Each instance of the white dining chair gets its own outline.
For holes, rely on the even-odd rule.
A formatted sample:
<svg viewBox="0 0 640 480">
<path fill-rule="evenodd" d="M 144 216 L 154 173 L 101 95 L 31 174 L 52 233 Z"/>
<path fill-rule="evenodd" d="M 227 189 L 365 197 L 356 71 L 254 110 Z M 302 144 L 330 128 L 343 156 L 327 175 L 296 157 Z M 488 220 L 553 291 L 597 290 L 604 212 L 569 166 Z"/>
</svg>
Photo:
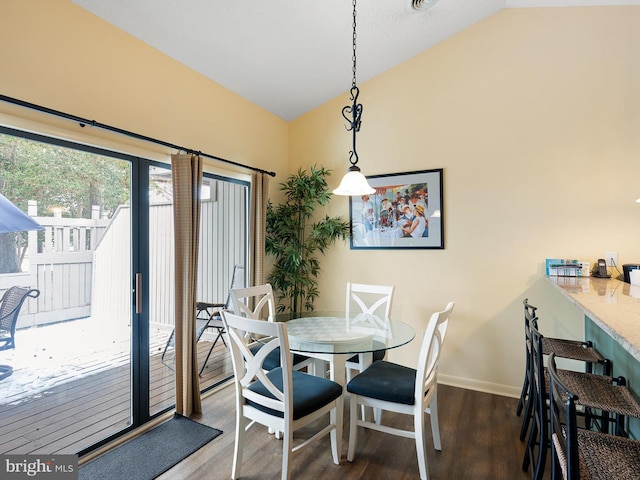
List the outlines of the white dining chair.
<svg viewBox="0 0 640 480">
<path fill-rule="evenodd" d="M 246 431 L 255 424 L 261 424 L 273 431 L 283 432 L 282 479 L 289 479 L 291 467 L 291 454 L 330 433 L 333 462 L 339 466 L 342 437 L 342 422 L 338 422 L 337 406 L 343 390 L 342 386 L 330 380 L 293 370 L 285 323 L 260 321 L 242 317 L 225 311 L 222 315 L 229 342 L 234 372 L 234 381 L 236 392 L 236 421 L 235 444 L 231 479 L 240 478 Z M 294 446 L 293 433 L 297 430 L 319 420 L 328 413 L 330 414 L 328 423 L 309 438 Z M 270 370 L 264 370 L 264 361 L 275 351 L 279 352 L 281 366 Z M 255 353 L 251 351 L 247 333 L 249 338 L 259 338 L 263 346 Z"/>
<path fill-rule="evenodd" d="M 231 296 L 233 308 L 233 312 L 237 315 L 256 320 L 261 320 L 274 321 L 276 312 L 275 303 L 275 299 L 271 285 L 267 283 L 262 285 L 236 289 L 231 290 Z M 299 370 L 305 367 L 311 367 L 314 361 L 310 358 L 296 353 L 293 356 L 293 368 Z M 280 366 L 279 352 L 275 351 L 270 356 L 264 363 L 264 368 L 268 369 L 272 369 Z M 251 348 L 256 351 L 263 345 L 259 343 L 254 343 Z"/>
<path fill-rule="evenodd" d="M 376 285 L 353 283 L 348 282 L 346 288 L 346 299 L 345 314 L 349 317 L 356 313 L 368 315 L 377 315 L 380 321 L 385 322 L 388 326 L 395 286 Z M 347 383 L 352 377 L 354 372 L 362 372 L 367 366 L 364 360 L 364 354 L 358 354 L 348 359 L 346 363 L 346 373 Z M 386 352 L 385 350 L 373 351 L 373 361 L 384 359 Z"/>
<path fill-rule="evenodd" d="M 443 311 L 434 313 L 430 319 L 423 339 L 416 369 L 385 361 L 378 361 L 356 376 L 346 385 L 350 396 L 350 424 L 347 460 L 353 462 L 357 441 L 357 427 L 359 426 L 394 435 L 415 439 L 420 476 L 424 480 L 428 479 L 424 419 L 424 413 L 430 413 L 433 442 L 436 450 L 441 450 L 438 416 L 437 397 L 437 383 L 439 360 L 454 302 L 450 302 Z M 414 430 L 406 430 L 384 425 L 378 417 L 374 423 L 358 417 L 358 405 L 367 406 L 379 409 L 414 416 Z"/>
<path fill-rule="evenodd" d="M 275 316 L 275 299 L 271 284 L 266 284 L 242 288 L 236 288 L 231 290 L 231 297 L 234 314 L 253 319 L 267 319 L 272 320 Z"/>
</svg>

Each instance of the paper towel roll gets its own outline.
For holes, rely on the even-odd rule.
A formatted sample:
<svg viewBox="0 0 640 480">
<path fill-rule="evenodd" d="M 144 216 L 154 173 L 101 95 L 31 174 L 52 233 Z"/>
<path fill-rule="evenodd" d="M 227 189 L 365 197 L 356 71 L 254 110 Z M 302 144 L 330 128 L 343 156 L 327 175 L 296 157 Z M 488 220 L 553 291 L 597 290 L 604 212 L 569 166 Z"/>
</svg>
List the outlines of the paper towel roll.
<svg viewBox="0 0 640 480">
<path fill-rule="evenodd" d="M 634 270 L 630 270 L 629 275 L 630 273 L 630 281 L 631 285 L 640 286 L 640 269 L 632 269 Z"/>
</svg>

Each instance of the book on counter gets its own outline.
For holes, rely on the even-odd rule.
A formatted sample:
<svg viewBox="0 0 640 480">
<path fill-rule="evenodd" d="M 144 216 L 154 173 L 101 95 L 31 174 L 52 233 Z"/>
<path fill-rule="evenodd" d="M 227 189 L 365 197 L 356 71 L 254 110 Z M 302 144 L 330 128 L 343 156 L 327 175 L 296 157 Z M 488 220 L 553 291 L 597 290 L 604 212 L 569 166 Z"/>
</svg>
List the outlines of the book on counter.
<svg viewBox="0 0 640 480">
<path fill-rule="evenodd" d="M 546 261 L 546 276 L 586 277 L 590 275 L 590 266 L 589 262 L 582 262 L 576 259 L 569 259 L 547 258 Z"/>
</svg>

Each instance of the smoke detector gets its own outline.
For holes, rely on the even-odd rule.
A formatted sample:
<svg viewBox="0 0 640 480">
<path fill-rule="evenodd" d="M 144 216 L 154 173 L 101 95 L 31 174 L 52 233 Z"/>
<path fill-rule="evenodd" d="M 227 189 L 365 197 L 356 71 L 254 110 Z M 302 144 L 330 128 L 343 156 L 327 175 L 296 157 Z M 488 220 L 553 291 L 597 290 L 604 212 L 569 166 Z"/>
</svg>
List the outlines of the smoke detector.
<svg viewBox="0 0 640 480">
<path fill-rule="evenodd" d="M 426 10 L 434 6 L 439 0 L 410 0 L 411 6 L 412 9 L 421 11 Z"/>
</svg>

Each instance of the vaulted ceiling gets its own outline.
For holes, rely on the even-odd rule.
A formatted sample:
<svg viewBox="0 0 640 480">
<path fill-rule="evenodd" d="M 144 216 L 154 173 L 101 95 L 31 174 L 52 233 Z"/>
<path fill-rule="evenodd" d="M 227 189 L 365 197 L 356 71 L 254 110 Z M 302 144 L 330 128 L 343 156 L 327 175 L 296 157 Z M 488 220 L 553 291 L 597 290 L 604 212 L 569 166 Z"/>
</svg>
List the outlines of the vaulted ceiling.
<svg viewBox="0 0 640 480">
<path fill-rule="evenodd" d="M 347 91 L 352 84 L 352 2 L 348 0 L 179 0 L 71 0 L 76 4 L 232 91 L 286 120 L 290 120 Z M 361 0 L 357 5 L 357 80 L 359 84 L 387 70 L 505 8 L 565 7 L 605 5 L 639 5 L 639 0 Z"/>
</svg>

